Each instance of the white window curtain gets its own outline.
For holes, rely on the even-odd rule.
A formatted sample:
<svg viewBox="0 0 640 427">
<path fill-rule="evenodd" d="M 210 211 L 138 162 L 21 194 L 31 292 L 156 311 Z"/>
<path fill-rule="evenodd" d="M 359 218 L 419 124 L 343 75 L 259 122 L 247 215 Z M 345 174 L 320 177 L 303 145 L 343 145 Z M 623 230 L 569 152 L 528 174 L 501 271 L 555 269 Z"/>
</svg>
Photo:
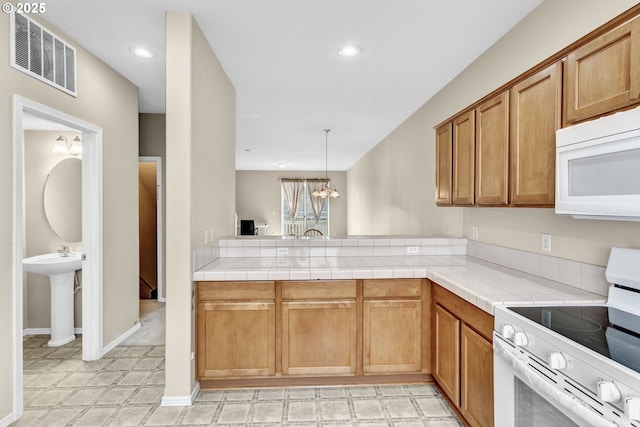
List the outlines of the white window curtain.
<svg viewBox="0 0 640 427">
<path fill-rule="evenodd" d="M 298 210 L 300 200 L 302 196 L 304 188 L 304 180 L 296 179 L 292 179 L 282 178 L 281 183 L 282 187 L 289 210 L 290 214 L 291 220 L 294 221 Z"/>
<path fill-rule="evenodd" d="M 317 197 L 312 195 L 315 190 L 320 191 L 324 186 L 328 186 L 328 180 L 324 179 L 306 179 L 308 193 L 310 196 L 312 209 L 316 222 L 318 222 L 320 218 L 320 214 L 325 203 L 326 199 L 321 197 Z"/>
</svg>

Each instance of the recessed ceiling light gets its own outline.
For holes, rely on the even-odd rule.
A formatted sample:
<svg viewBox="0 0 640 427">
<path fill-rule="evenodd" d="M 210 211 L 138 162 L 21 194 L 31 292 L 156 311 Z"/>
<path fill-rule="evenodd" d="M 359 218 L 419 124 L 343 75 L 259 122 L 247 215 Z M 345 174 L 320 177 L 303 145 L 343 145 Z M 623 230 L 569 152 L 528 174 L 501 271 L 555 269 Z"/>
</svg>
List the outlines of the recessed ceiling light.
<svg viewBox="0 0 640 427">
<path fill-rule="evenodd" d="M 362 49 L 359 46 L 355 45 L 346 45 L 342 47 L 338 50 L 338 54 L 341 56 L 348 57 L 352 57 L 360 55 L 362 53 Z"/>
<path fill-rule="evenodd" d="M 287 167 L 287 164 L 283 162 L 279 162 L 281 163 L 277 163 L 277 167 L 281 169 L 283 169 Z"/>
<path fill-rule="evenodd" d="M 132 47 L 130 50 L 131 53 L 139 58 L 148 59 L 155 57 L 155 54 L 149 50 L 143 47 L 138 46 L 136 47 Z"/>
</svg>

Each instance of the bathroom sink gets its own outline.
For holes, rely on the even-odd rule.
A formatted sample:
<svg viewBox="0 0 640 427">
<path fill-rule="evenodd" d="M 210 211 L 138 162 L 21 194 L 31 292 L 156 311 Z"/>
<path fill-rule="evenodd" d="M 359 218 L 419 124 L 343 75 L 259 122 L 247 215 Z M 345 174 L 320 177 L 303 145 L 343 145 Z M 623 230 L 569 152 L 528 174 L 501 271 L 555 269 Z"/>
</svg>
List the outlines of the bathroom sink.
<svg viewBox="0 0 640 427">
<path fill-rule="evenodd" d="M 70 252 L 68 256 L 62 256 L 58 253 L 52 253 L 35 256 L 23 259 L 23 266 L 26 271 L 49 276 L 51 288 L 51 338 L 47 345 L 51 347 L 61 346 L 75 340 L 74 327 L 74 272 L 82 268 L 82 254 L 78 252 Z"/>
<path fill-rule="evenodd" d="M 51 275 L 67 273 L 71 273 L 82 268 L 82 257 L 80 252 L 72 252 L 70 256 L 62 256 L 58 253 L 52 253 L 35 256 L 23 259 L 23 268 L 29 272 L 47 275 Z"/>
</svg>

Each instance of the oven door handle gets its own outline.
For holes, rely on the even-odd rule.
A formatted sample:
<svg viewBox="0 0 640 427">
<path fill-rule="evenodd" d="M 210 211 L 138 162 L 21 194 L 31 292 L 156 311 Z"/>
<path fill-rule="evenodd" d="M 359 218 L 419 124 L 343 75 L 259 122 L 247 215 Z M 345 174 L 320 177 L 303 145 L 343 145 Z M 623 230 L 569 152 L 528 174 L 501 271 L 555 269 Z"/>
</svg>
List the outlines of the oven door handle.
<svg viewBox="0 0 640 427">
<path fill-rule="evenodd" d="M 495 353 L 513 367 L 513 369 L 520 379 L 526 383 L 530 388 L 545 398 L 550 401 L 558 402 L 560 405 L 574 416 L 587 422 L 594 427 L 611 427 L 616 426 L 616 424 L 604 418 L 593 411 L 590 406 L 576 398 L 571 394 L 560 390 L 550 384 L 533 369 L 530 368 L 519 353 L 512 347 L 495 334 L 493 344 Z"/>
</svg>

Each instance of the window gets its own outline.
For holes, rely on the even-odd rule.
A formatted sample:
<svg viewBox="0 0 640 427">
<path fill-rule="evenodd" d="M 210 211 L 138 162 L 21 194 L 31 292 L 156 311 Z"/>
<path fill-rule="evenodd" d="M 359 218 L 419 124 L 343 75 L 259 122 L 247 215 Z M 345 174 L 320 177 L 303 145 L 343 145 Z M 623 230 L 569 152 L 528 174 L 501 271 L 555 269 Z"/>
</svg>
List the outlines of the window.
<svg viewBox="0 0 640 427">
<path fill-rule="evenodd" d="M 320 212 L 318 221 L 315 218 L 312 205 L 312 197 L 309 193 L 306 182 L 298 205 L 298 209 L 294 220 L 291 219 L 289 207 L 283 190 L 281 190 L 281 213 L 282 235 L 286 236 L 291 235 L 302 236 L 307 229 L 316 229 L 321 231 L 325 235 L 329 235 L 329 199 L 324 199 L 325 201 Z"/>
</svg>

